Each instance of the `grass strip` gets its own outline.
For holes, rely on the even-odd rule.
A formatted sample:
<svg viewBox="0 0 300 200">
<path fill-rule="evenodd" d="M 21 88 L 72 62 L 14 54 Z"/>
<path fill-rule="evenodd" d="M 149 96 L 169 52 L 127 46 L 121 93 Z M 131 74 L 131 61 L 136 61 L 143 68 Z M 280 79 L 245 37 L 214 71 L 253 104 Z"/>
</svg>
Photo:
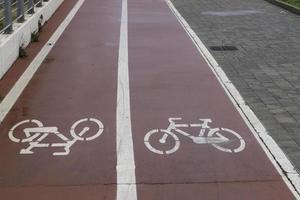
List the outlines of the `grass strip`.
<svg viewBox="0 0 300 200">
<path fill-rule="evenodd" d="M 300 8 L 300 0 L 279 0 L 281 1 L 289 4 L 298 8 Z"/>
</svg>

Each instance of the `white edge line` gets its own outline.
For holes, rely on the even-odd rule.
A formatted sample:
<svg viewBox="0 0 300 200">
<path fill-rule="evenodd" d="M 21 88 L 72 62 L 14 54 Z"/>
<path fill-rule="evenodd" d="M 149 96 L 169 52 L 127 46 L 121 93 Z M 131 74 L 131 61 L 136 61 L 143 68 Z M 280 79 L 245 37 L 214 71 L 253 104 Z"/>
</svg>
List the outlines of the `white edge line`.
<svg viewBox="0 0 300 200">
<path fill-rule="evenodd" d="M 85 1 L 86 0 L 79 0 L 69 13 L 68 15 L 60 25 L 55 32 L 43 47 L 25 71 L 2 101 L 0 105 L 0 123 L 2 122 L 19 97 L 22 93 L 25 88 L 46 57 L 53 47 L 62 34 L 82 5 Z"/>
<path fill-rule="evenodd" d="M 127 0 L 122 0 L 122 11 L 121 18 L 120 37 L 119 46 L 118 69 L 118 77 L 117 100 L 117 113 L 116 111 L 117 118 L 116 122 L 117 132 L 117 136 L 116 140 L 117 146 L 117 164 L 116 168 L 117 174 L 117 193 L 116 200 L 137 200 L 135 166 L 133 144 L 131 123 L 130 104 L 129 79 L 128 64 L 128 4 Z"/>
<path fill-rule="evenodd" d="M 288 187 L 294 195 L 298 200 L 300 199 L 300 178 L 299 174 L 281 149 L 271 136 L 270 136 L 265 128 L 251 109 L 245 102 L 243 98 L 214 58 L 210 53 L 203 43 L 186 21 L 181 15 L 170 0 L 165 0 L 167 4 L 182 26 L 192 40 L 199 51 L 204 58 L 222 86 L 228 96 L 259 143 L 270 160 L 277 170 Z"/>
</svg>

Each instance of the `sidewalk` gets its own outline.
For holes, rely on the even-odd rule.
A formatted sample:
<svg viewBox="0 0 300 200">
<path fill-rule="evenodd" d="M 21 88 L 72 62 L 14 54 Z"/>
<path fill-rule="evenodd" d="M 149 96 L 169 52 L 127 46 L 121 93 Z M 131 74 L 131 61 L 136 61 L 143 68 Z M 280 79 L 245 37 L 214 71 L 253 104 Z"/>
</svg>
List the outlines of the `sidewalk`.
<svg viewBox="0 0 300 200">
<path fill-rule="evenodd" d="M 234 1 L 228 0 L 221 1 L 213 0 L 205 0 L 201 1 L 189 0 L 182 1 L 178 0 L 174 0 L 175 6 L 192 27 L 207 47 L 214 46 L 230 45 L 238 47 L 238 51 L 210 51 L 227 75 L 237 88 L 247 103 L 255 113 L 267 129 L 270 134 L 293 162 L 297 169 L 300 170 L 300 55 L 300 17 L 262 0 L 251 0 L 247 1 L 239 0 Z"/>
<path fill-rule="evenodd" d="M 2 120 L 0 126 L 0 196 L 10 200 L 16 200 L 22 198 L 35 200 L 96 199 L 121 200 L 192 200 L 196 199 L 215 200 L 290 200 L 299 198 L 294 186 L 288 179 L 288 174 L 283 172 L 226 90 L 224 81 L 219 78 L 205 59 L 207 55 L 201 54 L 174 14 L 175 11 L 168 2 L 159 0 L 148 1 L 144 0 L 78 0 L 73 9 L 0 105 Z M 25 88 L 19 97 L 16 91 Z M 16 100 L 11 109 L 9 105 Z"/>
</svg>

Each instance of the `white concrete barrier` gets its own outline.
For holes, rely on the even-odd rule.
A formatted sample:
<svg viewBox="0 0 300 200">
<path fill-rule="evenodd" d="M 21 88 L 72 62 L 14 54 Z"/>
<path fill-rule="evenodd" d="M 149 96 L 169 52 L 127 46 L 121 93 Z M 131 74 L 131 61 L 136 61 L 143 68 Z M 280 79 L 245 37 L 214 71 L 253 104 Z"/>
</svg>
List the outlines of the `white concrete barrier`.
<svg viewBox="0 0 300 200">
<path fill-rule="evenodd" d="M 43 16 L 42 24 L 49 20 L 49 19 L 63 2 L 65 0 L 51 0 L 47 2 L 43 2 L 43 7 L 36 7 L 34 15 L 26 15 L 25 18 L 26 21 L 22 23 L 14 23 L 13 28 L 13 33 L 6 35 L 4 34 L 0 35 L 0 80 L 4 75 L 10 68 L 19 56 L 19 47 L 21 46 L 26 47 L 30 43 L 31 39 L 31 33 L 38 31 L 38 24 L 41 16 Z"/>
</svg>

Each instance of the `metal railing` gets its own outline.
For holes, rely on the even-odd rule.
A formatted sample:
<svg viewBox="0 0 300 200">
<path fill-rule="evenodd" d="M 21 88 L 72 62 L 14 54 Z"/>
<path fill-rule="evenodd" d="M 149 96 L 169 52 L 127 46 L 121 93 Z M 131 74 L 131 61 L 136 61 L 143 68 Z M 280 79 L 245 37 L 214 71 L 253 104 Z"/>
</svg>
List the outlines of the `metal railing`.
<svg viewBox="0 0 300 200">
<path fill-rule="evenodd" d="M 22 23 L 25 19 L 25 14 L 33 14 L 35 11 L 35 7 L 40 7 L 44 4 L 42 3 L 50 0 L 0 0 L 0 34 L 3 33 L 8 34 L 12 32 L 13 30 L 13 23 L 18 22 L 18 23 Z"/>
</svg>

